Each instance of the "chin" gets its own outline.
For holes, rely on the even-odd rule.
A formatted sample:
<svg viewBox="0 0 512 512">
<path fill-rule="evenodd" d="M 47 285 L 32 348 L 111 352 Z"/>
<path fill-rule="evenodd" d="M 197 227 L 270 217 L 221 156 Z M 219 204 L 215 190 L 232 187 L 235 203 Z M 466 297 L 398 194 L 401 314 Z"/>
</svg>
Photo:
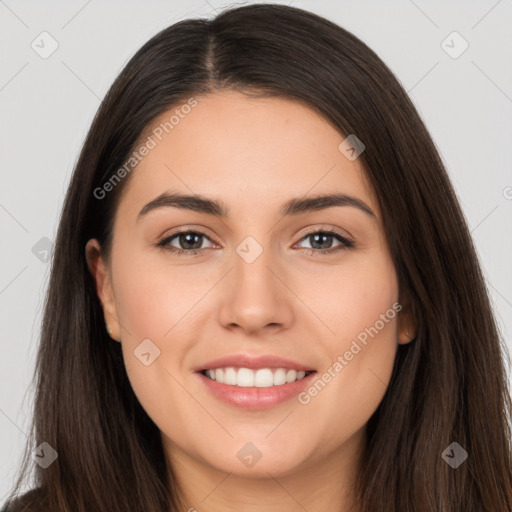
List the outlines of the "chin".
<svg viewBox="0 0 512 512">
<path fill-rule="evenodd" d="M 297 456 L 294 452 L 293 457 L 284 458 L 276 451 L 272 452 L 268 450 L 257 452 L 251 448 L 248 448 L 239 455 L 235 452 L 233 457 L 225 457 L 220 461 L 208 461 L 208 463 L 221 472 L 230 473 L 237 476 L 259 478 L 268 478 L 269 474 L 275 477 L 288 475 L 295 472 L 305 465 L 305 461 Z M 252 454 L 249 453 L 253 450 Z"/>
</svg>

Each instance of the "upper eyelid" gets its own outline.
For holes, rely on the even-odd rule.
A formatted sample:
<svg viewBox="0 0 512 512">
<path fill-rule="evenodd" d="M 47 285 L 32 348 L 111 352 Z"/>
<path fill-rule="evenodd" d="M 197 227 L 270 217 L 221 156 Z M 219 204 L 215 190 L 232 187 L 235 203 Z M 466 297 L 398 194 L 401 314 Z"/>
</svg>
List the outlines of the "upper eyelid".
<svg viewBox="0 0 512 512">
<path fill-rule="evenodd" d="M 310 236 L 317 233 L 324 233 L 328 234 L 339 241 L 342 245 L 349 246 L 354 246 L 355 244 L 354 238 L 350 234 L 350 237 L 344 234 L 340 233 L 341 229 L 332 227 L 330 228 L 313 228 L 309 231 L 302 235 L 299 239 L 294 245 L 295 245 Z M 320 253 L 323 250 L 319 250 Z"/>
<path fill-rule="evenodd" d="M 332 233 L 341 236 L 348 239 L 353 240 L 354 237 L 346 230 L 332 225 L 328 225 L 327 227 L 314 227 L 310 229 L 305 233 L 301 237 L 301 239 L 311 234 L 314 234 L 319 232 Z M 347 233 L 345 234 L 342 233 Z"/>
<path fill-rule="evenodd" d="M 198 234 L 207 238 L 214 243 L 219 244 L 212 237 L 204 232 L 200 229 L 194 228 L 188 228 L 184 229 L 180 229 L 160 238 L 161 242 L 168 241 L 173 239 L 179 235 L 184 234 L 190 234 L 188 233 Z"/>
</svg>

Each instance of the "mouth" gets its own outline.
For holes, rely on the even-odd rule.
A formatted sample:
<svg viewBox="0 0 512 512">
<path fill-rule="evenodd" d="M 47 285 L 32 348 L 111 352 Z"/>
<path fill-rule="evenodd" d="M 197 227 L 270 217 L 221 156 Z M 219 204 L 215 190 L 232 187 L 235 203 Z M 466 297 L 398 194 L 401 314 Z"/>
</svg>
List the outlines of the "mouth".
<svg viewBox="0 0 512 512">
<path fill-rule="evenodd" d="M 198 372 L 205 377 L 220 384 L 242 388 L 248 388 L 252 387 L 263 388 L 268 388 L 282 386 L 296 382 L 301 380 L 316 372 L 314 370 L 308 371 L 289 368 L 263 368 L 253 369 L 242 367 L 219 367 L 221 368 L 204 369 Z"/>
<path fill-rule="evenodd" d="M 261 355 L 252 355 L 243 352 L 236 354 L 231 354 L 212 360 L 202 362 L 194 371 L 205 391 L 219 401 L 232 407 L 255 411 L 273 408 L 297 397 L 306 387 L 311 385 L 317 370 L 303 362 L 296 361 L 271 354 Z"/>
<path fill-rule="evenodd" d="M 195 372 L 207 391 L 215 398 L 228 405 L 235 408 L 253 411 L 267 410 L 285 403 L 297 397 L 306 387 L 311 385 L 315 375 L 316 370 L 303 370 L 283 367 L 277 368 L 256 368 L 236 367 L 232 366 L 204 369 Z"/>
</svg>

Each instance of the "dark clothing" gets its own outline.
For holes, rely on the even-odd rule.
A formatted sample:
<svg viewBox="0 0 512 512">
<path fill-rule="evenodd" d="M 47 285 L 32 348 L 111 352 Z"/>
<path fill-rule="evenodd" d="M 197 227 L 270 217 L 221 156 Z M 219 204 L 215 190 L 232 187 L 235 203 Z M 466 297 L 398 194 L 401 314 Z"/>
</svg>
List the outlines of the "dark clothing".
<svg viewBox="0 0 512 512">
<path fill-rule="evenodd" d="M 24 505 L 28 502 L 33 500 L 40 493 L 40 489 L 32 489 L 24 494 L 15 498 L 10 502 L 4 504 L 0 512 L 17 512 L 23 510 Z"/>
</svg>

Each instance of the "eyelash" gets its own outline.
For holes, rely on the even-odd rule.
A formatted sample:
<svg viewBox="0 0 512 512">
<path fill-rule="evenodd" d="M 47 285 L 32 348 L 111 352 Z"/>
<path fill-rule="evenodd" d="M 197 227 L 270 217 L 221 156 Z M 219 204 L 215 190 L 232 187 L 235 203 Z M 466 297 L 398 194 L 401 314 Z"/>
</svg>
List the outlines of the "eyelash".
<svg viewBox="0 0 512 512">
<path fill-rule="evenodd" d="M 327 249 L 318 249 L 302 248 L 310 255 L 320 254 L 323 255 L 349 249 L 355 247 L 355 243 L 347 238 L 341 233 L 332 227 L 331 230 L 314 229 L 306 233 L 299 241 L 300 242 L 312 235 L 317 234 L 322 234 L 333 235 L 341 244 L 341 245 Z M 193 234 L 202 236 L 208 239 L 210 239 L 207 235 L 199 231 L 185 229 L 185 230 L 178 231 L 166 237 L 157 243 L 156 246 L 168 251 L 178 256 L 182 255 L 185 253 L 187 257 L 199 254 L 206 249 L 192 249 L 188 250 L 184 249 L 179 249 L 169 245 L 170 242 L 179 235 L 188 234 Z"/>
</svg>

